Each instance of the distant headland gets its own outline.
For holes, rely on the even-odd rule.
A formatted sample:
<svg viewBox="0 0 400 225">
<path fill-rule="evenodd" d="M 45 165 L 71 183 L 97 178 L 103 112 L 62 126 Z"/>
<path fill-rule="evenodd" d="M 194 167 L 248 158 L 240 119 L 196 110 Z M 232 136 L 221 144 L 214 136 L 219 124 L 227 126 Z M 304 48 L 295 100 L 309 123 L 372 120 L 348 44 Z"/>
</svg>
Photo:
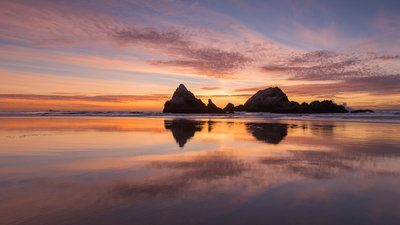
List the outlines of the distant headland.
<svg viewBox="0 0 400 225">
<path fill-rule="evenodd" d="M 232 103 L 228 103 L 224 109 L 217 107 L 210 98 L 207 105 L 199 99 L 182 84 L 180 84 L 173 94 L 172 98 L 165 102 L 163 112 L 168 113 L 215 113 L 219 114 L 226 113 L 232 113 L 235 111 L 260 112 L 281 113 L 347 113 L 349 112 L 344 106 L 335 104 L 332 100 L 314 101 L 309 104 L 305 102 L 300 104 L 294 101 L 290 101 L 285 93 L 278 87 L 272 87 L 260 90 L 246 101 L 243 105 L 234 106 Z M 372 112 L 372 110 L 358 110 L 352 112 Z"/>
</svg>

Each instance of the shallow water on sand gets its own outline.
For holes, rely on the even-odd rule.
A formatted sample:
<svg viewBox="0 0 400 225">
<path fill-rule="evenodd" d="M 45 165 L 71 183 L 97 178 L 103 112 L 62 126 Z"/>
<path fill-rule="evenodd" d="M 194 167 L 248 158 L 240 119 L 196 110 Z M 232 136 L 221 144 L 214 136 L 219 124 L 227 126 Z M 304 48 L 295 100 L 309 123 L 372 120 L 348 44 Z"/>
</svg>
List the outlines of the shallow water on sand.
<svg viewBox="0 0 400 225">
<path fill-rule="evenodd" d="M 400 224 L 400 124 L 334 122 L 227 119 L 196 119 L 148 118 L 52 117 L 1 117 L 0 122 L 0 224 Z"/>
</svg>

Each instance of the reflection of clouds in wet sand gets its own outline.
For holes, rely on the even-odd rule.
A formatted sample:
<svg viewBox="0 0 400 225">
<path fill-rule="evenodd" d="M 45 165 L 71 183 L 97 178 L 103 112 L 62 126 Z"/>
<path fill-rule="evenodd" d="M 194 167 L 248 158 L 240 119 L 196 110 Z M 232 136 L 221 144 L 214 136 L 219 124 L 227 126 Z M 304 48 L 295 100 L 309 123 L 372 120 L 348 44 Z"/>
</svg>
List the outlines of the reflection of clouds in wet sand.
<svg viewBox="0 0 400 225">
<path fill-rule="evenodd" d="M 166 195 L 168 196 L 180 193 L 195 183 L 200 181 L 205 182 L 226 178 L 238 177 L 242 175 L 242 173 L 250 169 L 250 165 L 244 161 L 240 160 L 232 155 L 219 152 L 196 156 L 192 160 L 178 161 L 154 161 L 149 163 L 149 168 L 166 169 L 172 169 L 169 174 L 164 177 L 153 180 L 148 180 L 143 183 L 119 183 L 112 191 L 118 194 L 125 197 L 137 195 L 146 195 L 151 196 Z"/>
<path fill-rule="evenodd" d="M 310 153 L 301 153 L 293 159 L 275 159 L 273 163 L 271 159 L 264 158 L 263 164 L 253 163 L 230 153 L 213 152 L 186 158 L 179 156 L 165 160 L 150 161 L 144 169 L 155 173 L 145 178 L 138 178 L 133 176 L 96 179 L 81 179 L 73 180 L 62 178 L 26 184 L 19 189 L 22 193 L 6 191 L 11 200 L 23 197 L 25 201 L 6 201 L 0 209 L 9 216 L 1 220 L 15 222 L 21 213 L 33 224 L 60 224 L 60 221 L 75 224 L 83 220 L 87 224 L 101 224 L 101 221 L 107 224 L 132 224 L 132 220 L 144 225 L 150 221 L 159 224 L 174 221 L 180 223 L 200 222 L 206 224 L 211 221 L 219 222 L 207 216 L 221 216 L 231 224 L 241 224 L 240 215 L 254 219 L 253 224 L 263 224 L 265 217 L 271 218 L 279 224 L 293 224 L 275 216 L 276 210 L 285 210 L 287 217 L 308 218 L 311 209 L 316 220 L 330 216 L 321 217 L 320 213 L 331 210 L 335 211 L 338 204 L 344 204 L 348 200 L 335 198 L 343 191 L 356 193 L 359 197 L 376 190 L 372 179 L 358 179 L 349 185 L 337 186 L 319 182 L 321 178 L 337 178 L 344 172 L 354 173 L 357 169 L 349 169 L 346 162 L 338 163 L 342 156 L 329 162 L 330 154 Z M 398 196 L 385 195 L 383 184 L 378 191 L 379 195 L 364 203 L 352 204 L 353 207 L 374 208 L 375 203 L 394 205 L 392 198 L 399 199 Z M 326 177 L 326 170 L 321 177 L 321 168 L 313 170 L 318 157 L 327 163 L 322 163 L 322 171 L 331 168 L 330 174 Z M 311 167 L 301 170 L 294 170 L 289 166 L 309 162 Z M 392 177 L 381 173 L 376 173 L 375 178 Z M 322 210 L 311 208 L 312 204 L 321 204 Z M 300 206 L 305 207 L 303 214 L 297 212 Z M 312 183 L 301 183 L 305 176 Z M 398 207 L 385 210 L 394 213 Z M 260 207 L 266 210 L 261 216 L 259 211 Z M 381 215 L 379 211 L 369 215 Z M 393 184 L 386 190 L 392 190 Z M 327 180 L 335 183 L 333 179 Z M 297 224 L 310 224 L 300 222 Z M 162 215 L 163 220 L 157 215 Z"/>
<path fill-rule="evenodd" d="M 255 163 L 252 159 L 230 152 L 220 151 L 196 155 L 189 158 L 177 156 L 171 159 L 152 161 L 148 164 L 148 168 L 157 170 L 162 176 L 156 176 L 151 179 L 140 181 L 124 181 L 119 183 L 113 187 L 112 192 L 123 197 L 131 197 L 145 196 L 149 197 L 166 196 L 179 196 L 191 191 L 194 188 L 211 193 L 227 186 L 232 187 L 238 184 L 245 190 L 266 190 L 271 187 L 288 182 L 306 178 L 317 179 L 331 179 L 339 177 L 364 175 L 380 177 L 381 176 L 399 176 L 400 174 L 396 168 L 385 168 L 385 164 L 380 160 L 385 159 L 380 155 L 370 155 L 367 153 L 355 151 L 307 151 L 295 150 L 283 155 L 272 155 L 267 153 L 265 157 L 257 158 Z M 220 185 L 214 186 L 216 181 Z"/>
<path fill-rule="evenodd" d="M 294 224 L 289 218 L 294 218 L 296 224 L 310 224 L 310 218 L 314 218 L 314 224 L 339 224 L 347 219 L 336 220 L 336 213 L 341 210 L 340 214 L 353 216 L 358 209 L 358 218 L 368 218 L 364 222 L 381 214 L 382 224 L 390 224 L 397 218 L 400 196 L 398 191 L 400 171 L 400 152 L 396 132 L 398 128 L 385 125 L 303 122 L 290 121 L 286 123 L 256 120 L 191 120 L 153 119 L 144 121 L 135 119 L 73 119 L 41 119 L 37 121 L 16 125 L 15 136 L 34 133 L 54 134 L 51 138 L 23 138 L 16 140 L 24 148 L 20 158 L 15 157 L 15 148 L 9 154 L 13 157 L 3 157 L 9 168 L 4 167 L 0 190 L 0 224 L 17 223 L 19 219 L 24 224 L 72 224 L 218 224 L 222 221 L 231 224 L 266 224 L 266 217 L 271 224 Z M 58 146 L 62 143 L 76 142 L 82 137 L 82 145 L 64 145 L 59 158 L 43 151 L 34 155 L 25 149 L 31 149 L 34 141 L 48 143 L 43 149 Z M 177 151 L 175 142 L 182 147 L 189 142 L 194 148 L 184 152 Z M 0 127 L 0 131 L 8 133 L 16 121 L 12 120 L 5 126 Z M 5 146 L 15 147 L 16 139 L 4 139 Z M 116 151 L 126 142 L 126 151 Z M 73 152 L 78 150 L 86 154 L 80 155 Z M 58 168 L 48 166 L 52 163 L 57 164 Z M 281 219 L 282 211 L 288 220 Z M 31 132 L 37 125 L 39 131 Z M 92 151 L 82 150 L 92 146 Z M 372 211 L 363 214 L 367 208 Z M 114 142 L 106 142 L 107 137 Z M 63 163 L 70 156 L 74 156 Z"/>
<path fill-rule="evenodd" d="M 288 173 L 295 173 L 307 178 L 319 179 L 332 178 L 338 177 L 343 175 L 356 174 L 363 174 L 371 176 L 379 176 L 383 175 L 396 176 L 400 175 L 399 171 L 393 171 L 390 169 L 386 169 L 382 163 L 383 158 L 378 155 L 374 156 L 364 152 L 350 151 L 336 151 L 332 152 L 322 151 L 291 151 L 290 156 L 278 157 L 263 157 L 259 159 L 259 163 L 270 166 L 277 166 L 285 168 Z M 381 167 L 379 167 L 379 162 L 381 163 Z"/>
<path fill-rule="evenodd" d="M 27 117 L 21 118 L 0 118 L 0 132 L 23 131 L 25 132 L 30 131 L 44 131 L 53 132 L 58 131 L 81 132 L 85 131 L 108 132 L 138 132 L 142 131 L 147 132 L 154 132 L 158 133 L 166 131 L 160 126 L 160 121 L 143 118 L 138 119 L 136 118 L 106 118 L 108 119 L 94 117 L 88 118 L 76 118 L 54 117 L 31 118 Z"/>
</svg>

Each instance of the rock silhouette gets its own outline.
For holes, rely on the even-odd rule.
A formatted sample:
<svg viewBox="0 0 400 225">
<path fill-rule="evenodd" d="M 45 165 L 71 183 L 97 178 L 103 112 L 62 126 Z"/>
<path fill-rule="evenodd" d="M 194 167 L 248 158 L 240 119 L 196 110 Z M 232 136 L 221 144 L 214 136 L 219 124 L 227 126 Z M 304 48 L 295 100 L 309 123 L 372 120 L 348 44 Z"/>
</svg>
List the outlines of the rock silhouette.
<svg viewBox="0 0 400 225">
<path fill-rule="evenodd" d="M 239 111 L 237 112 L 245 111 L 244 105 L 239 105 L 234 107 L 234 111 Z"/>
<path fill-rule="evenodd" d="M 361 109 L 357 110 L 351 111 L 351 113 L 374 113 L 374 111 L 369 109 Z"/>
<path fill-rule="evenodd" d="M 262 90 L 259 91 L 246 101 L 244 105 L 244 109 L 245 111 L 254 112 L 280 112 L 285 111 L 284 109 L 288 108 L 290 105 L 288 98 L 284 92 L 279 88 L 277 87 L 273 87 L 275 88 L 269 88 Z"/>
<path fill-rule="evenodd" d="M 225 113 L 225 111 L 218 107 L 209 99 L 207 107 L 200 99 L 195 97 L 193 93 L 188 90 L 183 84 L 180 84 L 169 101 L 165 102 L 163 112 L 166 113 Z"/>
<path fill-rule="evenodd" d="M 314 101 L 309 104 L 309 108 L 306 111 L 310 113 L 346 113 L 348 112 L 345 108 L 344 106 L 341 106 L 334 103 L 333 101 L 329 100 L 325 100 L 321 102 L 319 101 Z"/>
<path fill-rule="evenodd" d="M 178 144 L 182 149 L 189 139 L 193 137 L 195 133 L 201 131 L 206 123 L 204 121 L 188 120 L 182 119 L 179 119 L 175 120 L 165 120 L 164 123 L 164 128 L 171 131 L 174 138 Z"/>
<path fill-rule="evenodd" d="M 236 106 L 230 103 L 223 109 L 217 107 L 209 98 L 207 107 L 200 99 L 196 98 L 192 92 L 188 91 L 184 85 L 181 83 L 174 93 L 172 98 L 165 103 L 163 113 L 223 113 L 236 111 L 259 112 L 282 113 L 348 113 L 344 106 L 338 105 L 330 100 L 318 101 L 314 101 L 309 104 L 304 102 L 305 103 L 300 104 L 294 101 L 290 101 L 285 93 L 278 87 L 272 87 L 260 90 L 245 102 L 245 104 Z"/>
<path fill-rule="evenodd" d="M 288 124 L 274 123 L 246 123 L 246 128 L 248 132 L 258 140 L 261 141 L 272 144 L 278 144 L 287 136 Z"/>
<path fill-rule="evenodd" d="M 233 113 L 234 111 L 235 106 L 231 103 L 228 103 L 223 110 L 227 113 Z"/>
<path fill-rule="evenodd" d="M 182 84 L 181 83 L 174 93 L 171 100 L 165 102 L 163 112 L 166 113 L 205 113 L 206 111 L 206 106 L 201 100 L 196 98 L 192 92 L 188 91 L 184 85 Z"/>
<path fill-rule="evenodd" d="M 272 87 L 274 88 L 269 88 L 259 91 L 249 99 L 248 99 L 244 105 L 244 111 L 253 112 L 260 112 L 283 113 L 344 113 L 348 112 L 344 107 L 336 104 L 329 100 L 319 101 L 314 101 L 309 104 L 305 103 L 300 104 L 294 101 L 289 101 L 285 93 L 278 87 Z"/>
<path fill-rule="evenodd" d="M 208 99 L 208 103 L 206 107 L 206 112 L 209 113 L 214 113 L 219 114 L 224 113 L 226 112 L 222 109 L 218 107 L 213 103 L 211 99 Z"/>
</svg>

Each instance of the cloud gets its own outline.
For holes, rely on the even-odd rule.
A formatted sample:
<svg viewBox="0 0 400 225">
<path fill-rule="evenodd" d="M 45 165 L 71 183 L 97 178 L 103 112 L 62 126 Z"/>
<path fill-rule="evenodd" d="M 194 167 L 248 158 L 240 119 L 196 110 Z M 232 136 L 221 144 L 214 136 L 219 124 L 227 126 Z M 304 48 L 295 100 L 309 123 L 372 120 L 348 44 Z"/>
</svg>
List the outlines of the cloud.
<svg viewBox="0 0 400 225">
<path fill-rule="evenodd" d="M 400 60 L 400 55 L 381 55 L 383 56 L 379 56 L 374 59 L 387 60 Z"/>
<path fill-rule="evenodd" d="M 400 59 L 398 55 L 379 54 L 374 52 L 372 53 L 345 53 L 330 51 L 312 51 L 297 55 L 293 55 L 283 59 L 277 64 L 269 64 L 259 67 L 260 71 L 269 73 L 274 72 L 282 73 L 289 76 L 289 80 L 315 81 L 338 80 L 346 80 L 358 77 L 371 77 L 384 76 L 391 73 L 383 66 L 382 61 L 395 60 Z"/>
<path fill-rule="evenodd" d="M 0 94 L 0 100 L 33 100 L 38 101 L 36 100 L 43 101 L 78 101 L 101 102 L 114 102 L 119 103 L 123 102 L 142 101 L 157 101 L 166 100 L 171 96 L 162 94 L 144 95 L 110 95 L 88 96 L 78 95 L 74 96 L 66 95 L 45 95 L 23 94 Z"/>
<path fill-rule="evenodd" d="M 143 28 L 134 28 L 119 30 L 117 30 L 113 33 L 111 33 L 112 38 L 113 38 L 118 42 L 122 44 L 150 43 L 156 45 L 164 44 L 171 45 L 184 46 L 188 45 L 188 41 L 184 40 L 184 34 L 180 31 L 176 29 L 174 30 L 170 30 L 162 31 L 154 28 L 148 27 Z"/>
<path fill-rule="evenodd" d="M 82 47 L 89 48 L 94 47 L 117 53 L 122 52 L 139 56 L 139 61 L 148 63 L 149 67 L 170 67 L 179 73 L 192 74 L 222 78 L 234 78 L 239 71 L 250 67 L 258 60 L 276 54 L 279 49 L 281 55 L 284 51 L 283 45 L 270 41 L 266 38 L 248 29 L 238 29 L 240 22 L 235 20 L 235 24 L 228 25 L 224 24 L 224 30 L 193 24 L 189 25 L 177 23 L 170 24 L 161 15 L 153 17 L 151 23 L 143 21 L 146 16 L 144 8 L 161 7 L 162 11 L 167 11 L 171 4 L 158 3 L 153 4 L 141 4 L 121 2 L 115 6 L 120 10 L 125 11 L 125 7 L 140 6 L 134 8 L 132 13 L 132 20 L 112 14 L 108 11 L 104 11 L 106 7 L 104 2 L 94 9 L 89 3 L 72 4 L 43 1 L 37 4 L 24 3 L 20 2 L 5 1 L 0 3 L 1 21 L 5 21 L 0 26 L 0 30 L 4 39 L 26 43 L 38 47 Z M 223 25 L 217 21 L 212 22 L 217 26 Z M 139 15 L 143 20 L 137 20 L 135 15 Z M 185 7 L 184 3 L 178 7 Z M 218 14 L 212 14 L 216 16 L 223 16 Z"/>
<path fill-rule="evenodd" d="M 25 94 L 0 94 L 0 101 L 9 100 L 22 100 L 45 101 L 80 101 L 97 102 L 120 103 L 139 101 L 165 101 L 171 98 L 171 94 L 162 94 L 140 95 L 100 95 L 96 96 L 74 95 L 47 95 Z M 220 95 L 196 95 L 196 97 L 201 98 L 216 98 L 239 97 L 248 97 L 251 95 L 245 94 L 222 94 Z"/>
<path fill-rule="evenodd" d="M 117 42 L 124 45 L 135 45 L 139 44 L 150 45 L 150 47 L 167 55 L 169 59 L 163 60 L 148 60 L 149 65 L 162 66 L 172 66 L 180 68 L 188 68 L 193 72 L 204 75 L 216 77 L 224 77 L 237 71 L 250 64 L 253 60 L 241 52 L 212 47 L 203 43 L 196 42 L 193 38 L 185 34 L 182 30 L 176 29 L 163 31 L 152 28 L 145 28 L 141 29 L 134 29 L 130 30 L 116 31 L 113 37 L 116 38 Z"/>
<path fill-rule="evenodd" d="M 290 95 L 290 94 L 298 96 L 323 95 L 332 97 L 338 94 L 345 93 L 366 93 L 370 95 L 397 95 L 400 91 L 400 74 L 395 75 L 376 76 L 362 77 L 357 77 L 344 80 L 332 83 L 318 84 L 303 84 L 288 86 L 284 87 L 285 91 Z"/>
<path fill-rule="evenodd" d="M 232 92 L 256 92 L 256 91 L 264 89 L 270 87 L 268 86 L 256 86 L 258 87 L 244 88 L 240 89 L 236 89 Z"/>
<path fill-rule="evenodd" d="M 221 89 L 221 87 L 201 87 L 202 90 L 217 90 Z"/>
<path fill-rule="evenodd" d="M 241 98 L 245 97 L 249 97 L 252 95 L 246 94 L 222 94 L 220 95 L 196 95 L 196 97 L 203 98 L 229 98 L 236 97 Z"/>
<path fill-rule="evenodd" d="M 198 73 L 207 75 L 215 77 L 227 77 L 238 70 L 242 69 L 252 61 L 251 59 L 238 52 L 233 52 L 210 48 L 206 48 L 204 49 L 197 49 L 193 50 L 189 49 L 181 54 L 187 57 L 187 59 L 177 60 L 164 60 L 150 61 L 150 65 L 164 65 L 188 68 Z"/>
</svg>

